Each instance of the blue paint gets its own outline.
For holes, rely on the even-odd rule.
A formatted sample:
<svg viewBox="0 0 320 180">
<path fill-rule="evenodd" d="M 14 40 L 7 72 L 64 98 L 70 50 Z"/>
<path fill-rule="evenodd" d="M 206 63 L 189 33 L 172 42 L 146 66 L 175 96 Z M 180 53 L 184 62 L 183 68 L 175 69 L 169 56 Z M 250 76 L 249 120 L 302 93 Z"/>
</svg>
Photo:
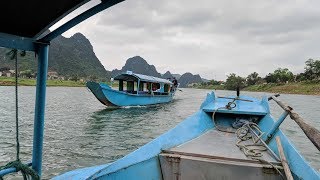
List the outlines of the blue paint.
<svg viewBox="0 0 320 180">
<path fill-rule="evenodd" d="M 132 71 L 127 71 L 127 72 L 120 74 L 114 77 L 114 80 L 131 80 L 136 81 L 137 79 L 141 81 L 147 82 L 158 83 L 173 84 L 172 82 L 166 79 L 158 78 L 159 77 L 149 76 L 145 75 L 131 72 Z"/>
<path fill-rule="evenodd" d="M 129 106 L 146 105 L 166 103 L 172 101 L 175 94 L 176 90 L 171 92 L 171 91 L 166 94 L 157 95 L 143 91 L 136 91 L 134 94 L 130 92 L 115 90 L 106 84 L 93 82 L 87 82 L 86 85 L 100 102 L 108 106 Z M 118 75 L 113 79 L 117 80 L 130 81 L 138 82 L 137 90 L 139 89 L 140 82 L 156 83 L 160 83 L 160 90 L 157 92 L 164 93 L 164 84 L 172 85 L 172 82 L 168 81 L 168 80 L 155 77 L 138 74 L 129 72 Z"/>
<path fill-rule="evenodd" d="M 137 150 L 118 160 L 101 170 L 97 171 L 92 171 L 91 174 L 92 176 L 89 178 L 95 179 L 93 178 L 107 177 L 107 175 L 120 171 L 124 173 L 123 169 L 127 169 L 133 165 L 135 165 L 151 159 L 155 157 L 164 149 L 168 149 L 191 140 L 199 136 L 209 130 L 213 128 L 213 124 L 210 116 L 206 113 L 200 110 L 191 116 L 180 123 L 175 127 Z M 67 177 L 65 173 L 64 175 L 56 177 L 55 179 L 74 179 L 71 177 Z M 127 174 L 127 177 L 134 178 L 139 178 L 138 174 L 132 172 L 132 174 Z M 151 172 L 152 170 L 155 178 L 159 175 L 154 170 L 150 169 Z M 78 172 L 78 177 L 81 177 L 82 171 Z M 158 166 L 152 166 L 156 168 L 160 171 Z M 149 162 L 154 164 L 156 162 Z M 149 170 L 144 169 L 145 171 L 149 171 Z M 88 175 L 86 171 L 86 176 Z M 143 166 L 140 167 L 143 169 Z"/>
<path fill-rule="evenodd" d="M 35 40 L 30 38 L 22 37 L 20 37 L 4 33 L 0 33 L 0 45 L 3 47 L 15 49 L 27 50 L 28 51 L 33 51 L 36 49 L 34 44 Z"/>
<path fill-rule="evenodd" d="M 91 176 L 93 172 L 97 172 L 109 166 L 111 164 L 106 164 L 102 165 L 96 166 L 91 167 L 83 168 L 68 172 L 65 173 L 59 176 L 52 178 L 54 180 L 67 180 L 65 179 L 83 180 L 87 179 Z"/>
<path fill-rule="evenodd" d="M 291 171 L 297 176 L 301 179 L 320 179 L 320 174 L 314 169 L 310 166 L 310 165 L 301 155 L 289 140 L 283 133 L 280 129 L 274 134 L 268 145 L 277 155 L 279 155 L 276 142 L 275 139 L 276 136 L 279 136 L 281 140 L 282 145 Z M 262 131 L 266 132 L 273 126 L 274 122 L 274 121 L 270 114 L 268 114 L 260 121 L 259 125 Z"/>
<path fill-rule="evenodd" d="M 102 168 L 97 168 L 93 167 L 91 172 L 87 171 L 76 170 L 57 177 L 56 179 L 82 179 L 81 176 L 90 177 L 87 179 L 93 179 L 97 178 L 102 179 L 162 179 L 161 172 L 158 156 L 161 150 L 171 148 L 179 145 L 198 137 L 214 127 L 210 114 L 205 112 L 201 108 L 197 113 L 186 119 L 175 127 L 137 150 L 111 164 L 106 165 Z M 320 179 L 319 173 L 310 166 L 298 152 L 283 133 L 279 130 L 275 132 L 275 136 L 280 136 L 289 165 L 294 176 L 304 179 Z M 269 105 L 266 97 L 264 97 L 261 101 L 253 100 L 251 106 L 261 106 L 265 109 L 266 115 L 261 115 L 262 119 L 260 120 L 259 125 L 262 131 L 266 132 L 272 128 L 274 124 L 274 120 L 271 116 L 269 110 Z M 225 105 L 227 101 L 223 99 L 215 97 L 214 93 L 213 93 L 207 95 L 207 97 L 201 107 L 213 107 L 213 103 L 217 107 Z M 277 146 L 273 137 L 270 142 L 269 146 L 278 156 Z M 251 113 L 245 104 L 241 104 L 240 109 L 241 113 L 246 112 L 247 115 Z M 223 112 L 219 112 L 219 120 L 223 120 Z M 251 114 L 256 115 L 256 111 L 254 108 Z M 237 105 L 244 102 L 236 101 Z M 225 118 L 226 122 L 229 118 Z"/>
<path fill-rule="evenodd" d="M 106 9 L 123 1 L 125 0 L 109 0 L 107 1 L 103 1 L 99 4 L 82 13 L 64 24 L 47 35 L 40 40 L 44 42 L 49 42 L 58 36 L 62 34 L 76 25 L 87 19 L 92 16 Z"/>
<path fill-rule="evenodd" d="M 109 86 L 100 83 L 100 86 L 105 97 L 113 104 L 117 106 L 127 106 L 146 105 L 155 104 L 166 103 L 172 101 L 174 94 L 164 95 L 160 95 L 140 94 L 133 94 L 115 90 L 111 89 Z"/>
<path fill-rule="evenodd" d="M 272 137 L 273 137 L 275 132 L 279 129 L 279 127 L 288 115 L 289 113 L 288 111 L 284 111 L 279 118 L 274 124 L 271 128 L 269 132 L 265 134 L 267 135 L 264 136 L 268 139 L 265 139 L 267 143 L 269 142 Z"/>
<path fill-rule="evenodd" d="M 16 168 L 6 168 L 8 169 L 4 169 L 0 171 L 0 177 L 4 176 L 11 173 L 16 172 Z M 30 162 L 24 165 L 30 166 L 33 164 Z"/>
<path fill-rule="evenodd" d="M 134 164 L 126 168 L 120 170 L 114 173 L 107 174 L 99 177 L 99 179 L 125 179 L 136 180 L 147 179 L 147 180 L 151 179 L 158 180 L 162 179 L 162 176 L 160 162 L 157 156 L 152 158 L 141 162 L 137 164 Z"/>
<path fill-rule="evenodd" d="M 38 54 L 38 67 L 37 76 L 36 97 L 35 108 L 34 129 L 33 142 L 32 163 L 32 167 L 41 177 L 42 161 L 43 138 L 44 128 L 44 119 L 45 111 L 46 89 L 46 84 L 48 65 L 48 57 L 49 45 L 41 44 L 39 45 Z"/>
<path fill-rule="evenodd" d="M 268 112 L 268 108 L 267 110 L 261 101 L 248 96 L 240 96 L 241 99 L 245 99 L 253 102 L 238 100 L 235 101 L 236 105 L 236 107 L 229 110 L 225 108 L 228 102 L 232 101 L 232 99 L 221 98 L 217 97 L 209 99 L 213 99 L 210 103 L 206 102 L 206 104 L 201 106 L 204 112 L 210 112 L 228 113 L 235 114 L 242 114 L 261 115 L 266 115 Z M 234 98 L 236 97 L 232 97 L 230 98 Z"/>
</svg>

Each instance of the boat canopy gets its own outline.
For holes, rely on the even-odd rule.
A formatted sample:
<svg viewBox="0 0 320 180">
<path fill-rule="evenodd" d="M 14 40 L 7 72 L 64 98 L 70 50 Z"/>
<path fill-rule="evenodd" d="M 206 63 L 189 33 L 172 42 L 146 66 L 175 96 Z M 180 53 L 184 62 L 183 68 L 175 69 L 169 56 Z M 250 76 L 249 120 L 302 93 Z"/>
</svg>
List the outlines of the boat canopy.
<svg viewBox="0 0 320 180">
<path fill-rule="evenodd" d="M 123 73 L 114 77 L 114 80 L 118 80 L 131 81 L 137 81 L 138 78 L 141 81 L 156 83 L 173 84 L 171 81 L 164 79 L 152 76 L 143 75 L 141 74 L 133 73 L 129 71 L 130 72 Z"/>
<path fill-rule="evenodd" d="M 46 1 L 36 0 L 28 1 L 12 0 L 10 1 L 0 1 L 0 16 L 6 18 L 1 18 L 0 23 L 1 23 L 0 30 L 0 46 L 3 47 L 23 50 L 32 51 L 36 51 L 39 44 L 48 44 L 55 38 L 81 22 L 90 17 L 124 0 L 103 0 L 99 3 L 91 8 L 87 7 L 83 7 L 84 11 L 72 19 L 66 22 L 51 32 L 48 29 L 66 16 L 91 0 L 54 0 Z"/>
</svg>

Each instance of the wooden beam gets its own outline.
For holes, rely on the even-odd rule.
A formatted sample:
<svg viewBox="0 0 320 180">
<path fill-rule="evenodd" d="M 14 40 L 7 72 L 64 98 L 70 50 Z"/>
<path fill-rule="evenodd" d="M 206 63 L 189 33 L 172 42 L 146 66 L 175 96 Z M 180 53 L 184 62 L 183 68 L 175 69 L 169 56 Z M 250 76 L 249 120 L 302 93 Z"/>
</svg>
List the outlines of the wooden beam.
<svg viewBox="0 0 320 180">
<path fill-rule="evenodd" d="M 291 171 L 287 162 L 284 152 L 281 142 L 279 135 L 278 137 L 277 135 L 276 140 L 278 149 L 280 158 L 285 172 L 285 174 L 288 180 L 293 180 L 293 175 L 292 177 Z"/>
</svg>

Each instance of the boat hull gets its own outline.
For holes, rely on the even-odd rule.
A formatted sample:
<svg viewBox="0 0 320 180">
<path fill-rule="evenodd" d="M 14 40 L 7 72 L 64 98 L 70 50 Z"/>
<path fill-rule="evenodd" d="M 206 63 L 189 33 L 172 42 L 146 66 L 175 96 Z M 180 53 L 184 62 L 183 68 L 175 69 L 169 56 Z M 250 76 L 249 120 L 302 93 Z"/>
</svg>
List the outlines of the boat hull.
<svg viewBox="0 0 320 180">
<path fill-rule="evenodd" d="M 221 140 L 216 140 L 217 144 L 210 142 L 210 139 L 203 140 L 203 138 L 217 131 L 217 125 L 212 119 L 212 112 L 206 112 L 202 110 L 215 100 L 213 93 L 208 95 L 200 110 L 180 123 L 175 127 L 157 138 L 124 157 L 96 171 L 94 169 L 89 174 L 87 170 L 84 177 L 81 171 L 75 171 L 64 174 L 54 179 L 73 179 L 71 175 L 77 173 L 77 179 L 176 179 L 197 179 L 201 177 L 201 179 L 281 179 L 278 173 L 266 163 L 255 160 L 248 159 L 242 154 L 235 155 L 234 151 L 239 150 L 234 143 L 237 141 L 228 141 L 226 137 Z M 279 136 L 281 140 L 290 168 L 295 179 L 320 179 L 319 173 L 311 167 L 299 153 L 281 130 L 278 130 L 274 137 Z M 268 101 L 265 97 L 261 102 L 253 102 L 265 107 L 266 115 L 259 115 L 261 118 L 258 124 L 263 132 L 268 132 L 275 122 L 269 111 Z M 272 138 L 268 145 L 272 151 L 278 154 L 275 138 Z M 221 114 L 220 120 L 228 121 L 229 115 L 224 119 Z M 221 153 L 227 153 L 221 156 L 217 153 L 220 149 Z M 218 136 L 211 136 L 212 142 Z M 223 144 L 229 143 L 229 148 Z M 179 148 L 185 150 L 179 153 Z M 225 134 L 225 136 L 230 136 L 230 134 Z M 274 161 L 270 158 L 270 162 Z M 196 143 L 196 146 L 191 145 Z M 194 147 L 197 147 L 195 152 Z"/>
<path fill-rule="evenodd" d="M 103 104 L 107 106 L 140 106 L 156 104 L 167 103 L 173 100 L 174 94 L 175 93 L 170 93 L 167 95 L 162 95 L 140 94 L 133 94 L 115 90 L 106 84 L 93 82 L 87 82 L 87 86 L 99 101 Z"/>
</svg>

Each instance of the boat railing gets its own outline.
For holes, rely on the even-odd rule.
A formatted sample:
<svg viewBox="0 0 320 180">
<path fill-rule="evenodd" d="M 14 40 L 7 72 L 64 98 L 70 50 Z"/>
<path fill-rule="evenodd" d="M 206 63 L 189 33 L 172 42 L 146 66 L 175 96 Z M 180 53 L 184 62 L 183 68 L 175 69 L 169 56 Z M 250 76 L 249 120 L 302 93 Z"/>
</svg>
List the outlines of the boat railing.
<svg viewBox="0 0 320 180">
<path fill-rule="evenodd" d="M 274 100 L 284 111 L 277 121 L 274 124 L 271 129 L 266 135 L 267 139 L 266 138 L 266 143 L 270 143 L 269 142 L 273 137 L 275 133 L 281 124 L 288 115 L 289 115 L 291 119 L 295 121 L 303 131 L 305 134 L 320 152 L 320 131 L 305 122 L 303 118 L 299 116 L 299 114 L 294 111 L 292 107 L 283 102 L 277 98 L 278 96 L 279 98 L 280 94 L 276 94 L 274 95 L 269 97 L 268 100 Z"/>
</svg>

